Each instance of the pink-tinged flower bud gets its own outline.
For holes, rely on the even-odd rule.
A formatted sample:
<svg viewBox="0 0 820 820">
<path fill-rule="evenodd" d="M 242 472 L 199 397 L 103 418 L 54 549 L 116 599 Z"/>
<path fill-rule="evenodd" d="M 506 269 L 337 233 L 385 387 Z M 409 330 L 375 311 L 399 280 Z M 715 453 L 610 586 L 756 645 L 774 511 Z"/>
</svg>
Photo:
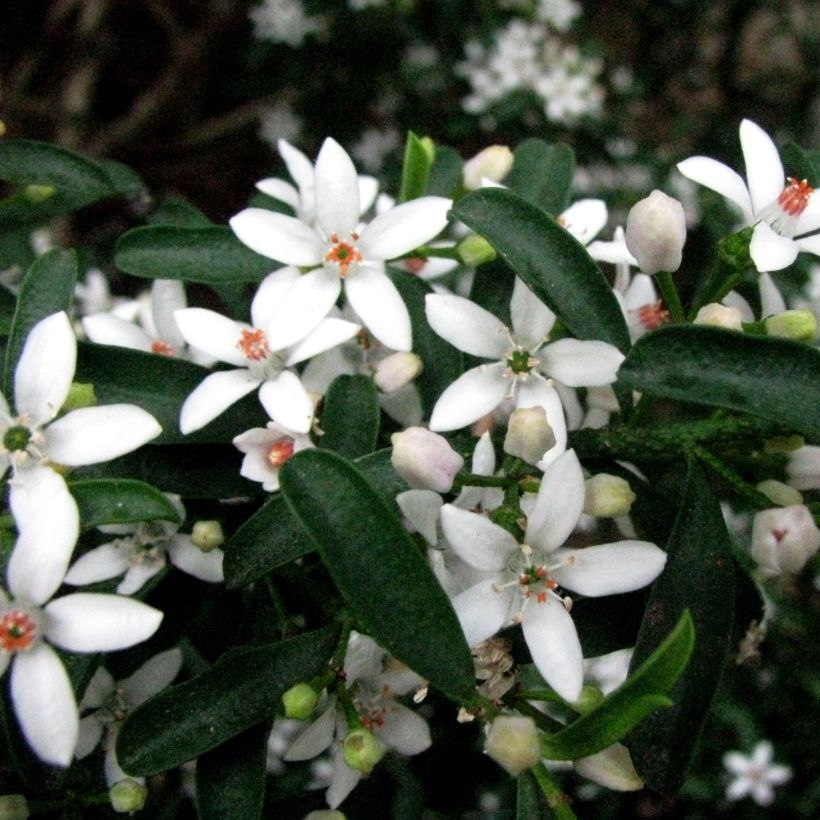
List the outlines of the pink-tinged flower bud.
<svg viewBox="0 0 820 820">
<path fill-rule="evenodd" d="M 817 335 L 818 327 L 817 318 L 813 312 L 808 310 L 789 310 L 767 317 L 764 321 L 764 325 L 767 335 L 772 336 L 791 339 L 796 341 L 809 342 L 813 341 Z"/>
<path fill-rule="evenodd" d="M 506 453 L 521 459 L 529 464 L 534 465 L 543 458 L 545 453 L 555 445 L 555 437 L 552 429 L 548 422 L 545 409 L 540 405 L 526 408 L 518 408 L 511 413 L 503 448 Z"/>
<path fill-rule="evenodd" d="M 463 175 L 464 187 L 469 190 L 475 190 L 482 187 L 482 179 L 487 179 L 493 182 L 500 182 L 510 170 L 514 161 L 514 155 L 507 145 L 493 145 L 484 149 L 467 161 L 463 167 Z"/>
<path fill-rule="evenodd" d="M 379 362 L 374 377 L 374 382 L 380 391 L 387 394 L 393 393 L 403 387 L 418 376 L 422 369 L 422 361 L 419 356 L 411 352 L 395 352 Z"/>
<path fill-rule="evenodd" d="M 384 755 L 385 747 L 369 730 L 361 728 L 353 731 L 348 734 L 343 743 L 343 755 L 345 761 L 350 768 L 368 775 Z"/>
<path fill-rule="evenodd" d="M 692 324 L 701 325 L 709 325 L 738 331 L 742 331 L 742 319 L 740 311 L 736 308 L 727 306 L 717 303 L 710 303 L 700 308 Z"/>
<path fill-rule="evenodd" d="M 815 525 L 812 515 L 806 506 L 797 505 L 767 510 L 757 513 L 753 523 L 751 553 L 764 575 L 797 574 L 806 563 L 820 548 L 820 529 Z"/>
<path fill-rule="evenodd" d="M 799 490 L 820 489 L 820 446 L 804 445 L 792 451 L 786 469 L 790 485 Z"/>
<path fill-rule="evenodd" d="M 679 268 L 682 260 L 682 249 L 686 239 L 686 224 L 684 211 L 680 202 L 655 189 L 651 194 L 634 205 L 628 215 L 626 230 L 626 244 L 629 251 L 637 260 L 642 271 L 648 274 L 654 274 L 662 271 L 673 272 Z"/>
<path fill-rule="evenodd" d="M 114 811 L 118 813 L 130 813 L 141 811 L 145 804 L 148 792 L 146 786 L 132 779 L 124 779 L 113 785 L 109 790 L 109 800 Z"/>
<path fill-rule="evenodd" d="M 518 715 L 500 715 L 493 720 L 485 744 L 485 752 L 509 773 L 515 776 L 537 764 L 540 759 L 540 748 L 537 728 L 532 718 Z"/>
<path fill-rule="evenodd" d="M 440 493 L 449 492 L 455 476 L 463 467 L 464 459 L 456 453 L 444 437 L 421 427 L 412 427 L 391 436 L 393 450 L 391 461 L 396 471 L 412 487 L 418 489 L 430 489 Z"/>
<path fill-rule="evenodd" d="M 637 497 L 626 480 L 620 477 L 604 473 L 600 473 L 585 481 L 585 491 L 584 512 L 588 515 L 598 517 L 617 518 L 629 514 L 632 505 Z"/>
<path fill-rule="evenodd" d="M 777 480 L 770 479 L 757 483 L 756 488 L 757 490 L 768 497 L 775 505 L 783 507 L 799 505 L 803 504 L 803 498 L 801 493 L 793 487 Z"/>
</svg>

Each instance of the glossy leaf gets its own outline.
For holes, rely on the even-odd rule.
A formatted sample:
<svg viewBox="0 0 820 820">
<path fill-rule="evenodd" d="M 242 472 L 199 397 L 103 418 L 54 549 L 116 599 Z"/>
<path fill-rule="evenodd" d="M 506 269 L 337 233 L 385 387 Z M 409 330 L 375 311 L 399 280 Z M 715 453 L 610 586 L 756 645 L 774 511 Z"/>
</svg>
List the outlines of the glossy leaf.
<svg viewBox="0 0 820 820">
<path fill-rule="evenodd" d="M 362 375 L 339 375 L 331 384 L 324 398 L 321 426 L 325 434 L 319 439 L 319 446 L 332 450 L 350 459 L 354 459 L 372 452 L 375 448 L 379 430 L 380 412 L 378 393 L 372 378 Z"/>
<path fill-rule="evenodd" d="M 426 194 L 453 197 L 458 191 L 463 189 L 463 161 L 458 151 L 450 146 L 436 145 L 436 153 L 434 162 L 429 175 Z"/>
<path fill-rule="evenodd" d="M 820 443 L 820 404 L 815 386 L 820 384 L 820 350 L 790 340 L 749 335 L 714 327 L 698 326 L 668 326 L 646 335 L 638 341 L 619 370 L 618 378 L 633 389 L 666 398 L 739 410 L 777 422 Z"/>
<path fill-rule="evenodd" d="M 181 228 L 201 228 L 208 227 L 213 224 L 209 218 L 196 207 L 184 199 L 177 197 L 169 197 L 159 204 L 157 208 L 146 218 L 151 225 L 171 225 Z"/>
<path fill-rule="evenodd" d="M 208 670 L 186 682 L 166 689 L 134 710 L 122 725 L 117 742 L 117 751 L 120 764 L 131 775 L 145 776 L 169 769 L 218 747 L 248 729 L 272 717 L 283 693 L 296 682 L 310 679 L 323 671 L 332 652 L 336 633 L 335 629 L 327 628 L 275 644 L 237 647 L 226 652 Z"/>
<path fill-rule="evenodd" d="M 810 185 L 816 188 L 820 185 L 820 150 L 807 150 L 792 142 L 785 145 L 781 153 L 783 162 L 792 176 L 802 179 L 807 179 Z"/>
<path fill-rule="evenodd" d="M 628 742 L 636 769 L 650 787 L 663 792 L 676 792 L 682 785 L 730 648 L 734 622 L 735 580 L 730 541 L 719 505 L 698 465 L 693 462 L 689 466 L 680 509 L 667 546 L 668 558 L 665 570 L 653 585 L 632 662 L 635 667 L 653 652 L 670 625 L 686 610 L 690 611 L 698 638 L 688 667 L 670 694 L 674 704 L 672 708 L 652 716 L 634 731 Z"/>
<path fill-rule="evenodd" d="M 532 138 L 524 141 L 518 145 L 514 152 L 514 162 L 511 170 L 504 181 L 504 185 L 550 214 L 557 215 L 569 205 L 569 195 L 575 168 L 575 156 L 571 147 L 563 143 L 549 144 L 539 139 Z"/>
<path fill-rule="evenodd" d="M 162 492 L 150 485 L 141 481 L 130 479 L 89 479 L 69 482 L 69 488 L 78 506 L 82 525 L 87 528 L 95 527 L 103 524 L 120 524 L 146 521 L 163 520 L 181 523 L 178 513 Z"/>
<path fill-rule="evenodd" d="M 452 699 L 459 702 L 473 697 L 474 676 L 473 662 L 462 631 L 448 598 L 432 573 L 423 556 L 405 530 L 395 510 L 374 488 L 357 468 L 336 454 L 326 450 L 307 450 L 296 454 L 281 470 L 281 486 L 284 497 L 313 540 L 331 576 L 365 631 L 396 657 Z"/>
<path fill-rule="evenodd" d="M 115 264 L 121 270 L 140 277 L 174 279 L 214 284 L 242 281 L 258 282 L 280 266 L 275 262 L 255 253 L 241 243 L 227 226 L 190 228 L 167 225 L 151 225 L 130 230 L 120 238 L 115 249 Z"/>
<path fill-rule="evenodd" d="M 517 778 L 516 813 L 516 820 L 550 820 L 551 814 L 548 805 L 533 775 L 529 772 L 523 772 Z"/>
<path fill-rule="evenodd" d="M 399 201 L 405 202 L 425 195 L 429 174 L 434 158 L 430 149 L 425 146 L 421 138 L 409 130 L 405 145 Z"/>
<path fill-rule="evenodd" d="M 457 203 L 452 215 L 486 238 L 504 260 L 532 291 L 562 319 L 569 330 L 578 338 L 605 341 L 626 352 L 630 344 L 628 332 L 622 312 L 604 275 L 580 243 L 551 217 L 539 208 L 511 191 L 499 188 L 485 188 L 472 193 Z"/>
</svg>

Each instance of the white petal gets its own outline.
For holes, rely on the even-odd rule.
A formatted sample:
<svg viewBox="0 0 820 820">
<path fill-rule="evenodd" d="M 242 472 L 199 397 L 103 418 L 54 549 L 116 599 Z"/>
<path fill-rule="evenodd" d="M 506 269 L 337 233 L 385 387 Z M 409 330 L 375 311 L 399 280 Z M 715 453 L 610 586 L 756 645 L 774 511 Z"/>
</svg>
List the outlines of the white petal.
<svg viewBox="0 0 820 820">
<path fill-rule="evenodd" d="M 282 158 L 291 177 L 301 190 L 307 190 L 313 188 L 314 184 L 314 174 L 313 163 L 300 151 L 285 140 L 281 138 L 276 145 L 279 153 Z"/>
<path fill-rule="evenodd" d="M 412 347 L 412 333 L 409 312 L 398 290 L 383 270 L 367 265 L 360 265 L 356 272 L 345 280 L 345 295 L 351 306 L 371 333 L 386 346 L 397 351 L 410 351 Z"/>
<path fill-rule="evenodd" d="M 436 403 L 430 419 L 430 429 L 437 432 L 459 429 L 475 421 L 495 409 L 508 394 L 511 385 L 509 380 L 505 378 L 503 365 L 497 364 L 477 367 L 467 371 L 445 390 Z"/>
<path fill-rule="evenodd" d="M 593 387 L 615 382 L 617 371 L 625 357 L 617 348 L 610 344 L 598 341 L 589 341 L 565 338 L 547 345 L 538 352 L 538 356 L 543 366 L 543 371 L 553 378 L 571 387 Z"/>
<path fill-rule="evenodd" d="M 740 124 L 740 139 L 746 167 L 746 175 L 753 211 L 756 215 L 764 208 L 777 200 L 785 185 L 785 175 L 777 148 L 767 133 L 751 120 L 745 119 Z"/>
<path fill-rule="evenodd" d="M 116 753 L 116 737 L 120 728 L 116 724 L 110 730 L 107 740 L 107 746 L 104 761 L 104 771 L 106 782 L 109 787 L 124 780 L 131 780 L 143 786 L 145 782 L 144 778 L 136 777 L 131 777 L 123 770 L 119 764 Z"/>
<path fill-rule="evenodd" d="M 129 705 L 138 705 L 170 685 L 179 673 L 183 660 L 182 653 L 177 647 L 155 655 L 143 664 L 133 675 L 118 684 Z"/>
<path fill-rule="evenodd" d="M 210 375 L 188 396 L 181 409 L 180 426 L 181 432 L 186 434 L 199 429 L 218 416 L 234 403 L 255 389 L 260 383 L 259 379 L 251 376 L 246 369 L 216 372 Z"/>
<path fill-rule="evenodd" d="M 147 639 L 156 631 L 163 617 L 161 612 L 141 602 L 119 595 L 88 593 L 75 593 L 53 600 L 43 608 L 46 619 L 45 634 L 51 642 L 69 651 L 80 652 L 112 651 L 129 647 Z"/>
<path fill-rule="evenodd" d="M 126 596 L 132 595 L 139 591 L 149 580 L 161 572 L 166 567 L 166 560 L 164 554 L 162 557 L 146 563 L 138 563 L 130 567 L 122 580 L 117 587 L 116 591 L 119 595 Z"/>
<path fill-rule="evenodd" d="M 766 223 L 761 221 L 755 226 L 750 243 L 749 250 L 750 255 L 758 271 L 777 271 L 789 266 L 796 260 L 800 248 L 795 240 L 778 234 Z"/>
<path fill-rule="evenodd" d="M 7 574 L 8 588 L 16 598 L 21 598 L 40 605 L 52 596 L 63 580 L 79 533 L 79 515 L 76 504 L 63 478 L 49 468 L 37 466 L 26 470 L 21 470 L 10 484 L 10 506 L 19 531 L 19 536 L 8 563 Z"/>
<path fill-rule="evenodd" d="M 152 285 L 151 292 L 154 322 L 158 337 L 172 346 L 175 350 L 181 350 L 184 345 L 184 341 L 175 318 L 176 311 L 187 307 L 187 300 L 183 283 L 179 280 L 161 279 L 155 279 Z"/>
<path fill-rule="evenodd" d="M 531 601 L 525 612 L 522 624 L 523 633 L 534 662 L 542 677 L 562 698 L 571 703 L 576 701 L 580 695 L 583 679 L 583 659 L 581 647 L 572 618 L 561 603 L 552 596 L 548 596 L 544 604 Z"/>
<path fill-rule="evenodd" d="M 152 339 L 143 329 L 134 324 L 109 313 L 96 313 L 83 318 L 82 323 L 87 337 L 92 341 L 99 344 L 129 348 L 147 352 L 151 350 Z"/>
<path fill-rule="evenodd" d="M 417 489 L 411 489 L 396 496 L 397 503 L 403 514 L 414 528 L 422 535 L 429 544 L 433 545 L 437 544 L 437 524 L 442 505 L 442 500 L 440 495 L 431 490 Z"/>
<path fill-rule="evenodd" d="M 136 405 L 126 404 L 114 404 L 77 409 L 58 419 L 46 428 L 45 433 L 49 458 L 56 463 L 74 467 L 105 462 L 137 449 L 160 434 L 163 429 L 152 415 Z"/>
<path fill-rule="evenodd" d="M 378 195 L 379 181 L 374 177 L 366 175 L 359 175 L 358 180 L 360 215 L 366 212 L 374 203 Z"/>
<path fill-rule="evenodd" d="M 500 320 L 488 311 L 468 299 L 454 295 L 428 294 L 425 298 L 425 309 L 428 322 L 435 332 L 460 350 L 475 356 L 492 359 L 503 359 L 511 346 L 507 328 Z"/>
<path fill-rule="evenodd" d="M 11 696 L 17 718 L 26 741 L 35 753 L 47 763 L 65 767 L 71 763 L 78 737 L 79 727 L 79 716 L 70 681 L 62 663 L 54 650 L 42 643 L 27 653 L 18 653 L 11 672 Z"/>
<path fill-rule="evenodd" d="M 286 181 L 275 178 L 267 178 L 257 182 L 255 186 L 258 190 L 267 195 L 290 206 L 295 211 L 299 210 L 300 200 L 299 193 L 295 187 Z"/>
<path fill-rule="evenodd" d="M 559 223 L 580 242 L 586 245 L 602 230 L 608 219 L 607 208 L 605 202 L 599 199 L 581 199 L 562 212 L 559 218 Z"/>
<path fill-rule="evenodd" d="M 356 227 L 359 219 L 359 188 L 358 177 L 354 164 L 345 150 L 333 138 L 327 138 L 323 143 L 316 161 L 315 170 L 316 210 L 318 224 L 328 238 L 333 233 L 338 234 L 340 239 L 346 239 Z"/>
<path fill-rule="evenodd" d="M 67 316 L 62 310 L 38 322 L 29 332 L 16 368 L 14 379 L 15 406 L 18 415 L 28 415 L 31 425 L 38 425 L 55 417 L 65 401 L 74 375 L 76 360 L 76 339 Z"/>
<path fill-rule="evenodd" d="M 223 566 L 224 552 L 219 548 L 206 553 L 195 546 L 191 540 L 190 536 L 178 534 L 174 536 L 168 546 L 168 555 L 171 563 L 179 569 L 200 580 L 213 583 L 224 581 Z"/>
<path fill-rule="evenodd" d="M 428 724 L 420 715 L 400 703 L 390 702 L 387 706 L 387 712 L 384 724 L 376 730 L 377 736 L 388 746 L 403 755 L 413 755 L 418 754 L 430 747 L 432 741 Z"/>
<path fill-rule="evenodd" d="M 447 223 L 447 215 L 452 205 L 452 200 L 443 197 L 426 196 L 399 205 L 373 219 L 362 231 L 358 247 L 366 260 L 389 260 L 404 254 L 431 240 L 443 230 Z"/>
<path fill-rule="evenodd" d="M 795 240 L 800 251 L 807 252 L 820 256 L 820 233 Z"/>
<path fill-rule="evenodd" d="M 805 209 L 799 218 L 796 226 L 794 235 L 798 236 L 805 233 L 809 233 L 817 230 L 820 226 L 820 197 L 816 192 L 810 196 Z"/>
<path fill-rule="evenodd" d="M 336 809 L 352 791 L 362 777 L 362 773 L 349 767 L 344 760 L 342 746 L 333 749 L 333 772 L 331 784 L 325 793 L 325 799 L 331 809 Z"/>
<path fill-rule="evenodd" d="M 516 277 L 510 305 L 512 325 L 516 340 L 527 348 L 533 348 L 544 340 L 555 323 L 556 316 L 526 285 L 520 278 Z"/>
<path fill-rule="evenodd" d="M 643 587 L 655 580 L 666 564 L 666 553 L 655 545 L 648 542 L 636 541 L 622 541 L 616 543 L 594 546 L 578 550 L 558 550 L 551 555 L 551 560 L 562 563 L 561 568 L 554 570 L 554 577 L 560 585 L 586 596 L 595 597 L 632 591 Z"/>
<path fill-rule="evenodd" d="M 253 299 L 251 306 L 251 320 L 254 327 L 267 329 L 268 320 L 279 306 L 288 291 L 300 277 L 300 272 L 298 268 L 293 266 L 286 266 L 266 276 L 260 284 Z M 275 350 L 280 348 L 271 346 Z M 270 344 L 270 337 L 267 338 Z"/>
<path fill-rule="evenodd" d="M 327 749 L 332 744 L 335 725 L 335 700 L 331 699 L 328 703 L 323 713 L 297 735 L 284 756 L 285 761 L 298 761 L 312 759 Z"/>
<path fill-rule="evenodd" d="M 98 708 L 108 701 L 114 693 L 115 687 L 115 681 L 109 672 L 103 667 L 98 667 L 88 685 L 80 703 L 80 710 L 94 709 Z"/>
<path fill-rule="evenodd" d="M 645 784 L 635 770 L 627 747 L 620 743 L 616 743 L 593 755 L 574 761 L 575 770 L 584 777 L 606 788 L 618 791 L 636 791 L 642 789 Z"/>
<path fill-rule="evenodd" d="M 116 577 L 126 572 L 129 566 L 129 551 L 114 543 L 108 543 L 93 549 L 81 556 L 71 567 L 63 580 L 66 584 L 74 586 L 83 586 Z"/>
<path fill-rule="evenodd" d="M 379 403 L 384 412 L 403 427 L 419 426 L 422 422 L 424 414 L 418 389 L 414 383 L 408 383 L 391 394 L 379 394 Z"/>
<path fill-rule="evenodd" d="M 175 319 L 182 335 L 188 344 L 223 362 L 241 367 L 247 367 L 248 363 L 239 346 L 243 331 L 248 327 L 213 311 L 200 308 L 187 308 L 174 312 Z"/>
<path fill-rule="evenodd" d="M 288 265 L 309 266 L 321 264 L 325 244 L 314 229 L 300 220 L 293 217 L 258 208 L 246 208 L 229 220 L 230 226 L 241 242 L 255 252 Z"/>
<path fill-rule="evenodd" d="M 741 315 L 742 322 L 755 322 L 755 317 L 753 311 L 747 300 L 735 291 L 730 291 L 722 300 L 722 304 L 728 307 L 733 307 L 739 310 Z"/>
<path fill-rule="evenodd" d="M 632 281 L 624 294 L 624 304 L 627 310 L 637 310 L 646 305 L 653 304 L 657 301 L 657 294 L 652 276 L 642 273 L 638 273 L 633 277 Z"/>
<path fill-rule="evenodd" d="M 501 578 L 492 578 L 480 582 L 462 592 L 453 598 L 451 602 L 461 624 L 468 645 L 472 647 L 493 636 L 501 629 L 507 619 L 512 601 L 514 592 L 510 590 L 495 591 L 494 587 L 500 582 Z"/>
<path fill-rule="evenodd" d="M 535 506 L 528 520 L 525 536 L 526 543 L 536 549 L 551 551 L 563 544 L 577 523 L 583 509 L 585 490 L 582 470 L 574 450 L 568 450 L 548 466 L 542 479 Z"/>
<path fill-rule="evenodd" d="M 785 302 L 779 290 L 768 273 L 764 272 L 759 275 L 758 284 L 761 301 L 761 318 L 783 312 L 787 309 Z"/>
<path fill-rule="evenodd" d="M 484 516 L 447 504 L 442 507 L 441 514 L 442 529 L 446 538 L 457 555 L 472 566 L 482 570 L 493 571 L 503 570 L 511 555 L 519 549 L 518 541 L 511 534 Z"/>
<path fill-rule="evenodd" d="M 323 319 L 315 329 L 307 336 L 290 349 L 286 361 L 286 365 L 291 366 L 324 352 L 354 337 L 360 330 L 360 325 L 333 317 Z"/>
<path fill-rule="evenodd" d="M 298 376 L 289 371 L 284 371 L 277 378 L 264 382 L 260 390 L 259 397 L 262 404 L 272 419 L 286 428 L 297 433 L 308 433 L 312 424 L 314 408 L 312 400 L 300 381 Z"/>
<path fill-rule="evenodd" d="M 747 223 L 751 223 L 753 219 L 753 212 L 751 199 L 746 185 L 740 175 L 726 165 L 716 160 L 702 156 L 696 156 L 678 163 L 677 168 L 687 178 L 722 195 L 740 208 Z"/>
<path fill-rule="evenodd" d="M 74 753 L 75 758 L 80 760 L 88 756 L 97 746 L 102 738 L 103 724 L 92 714 L 80 719 L 79 728 L 78 739 Z"/>
<path fill-rule="evenodd" d="M 495 450 L 488 430 L 479 439 L 474 448 L 471 464 L 471 472 L 477 475 L 492 475 L 495 470 Z M 485 494 L 485 488 L 467 485 L 463 488 L 453 504 L 463 509 L 470 509 L 479 505 Z"/>
</svg>

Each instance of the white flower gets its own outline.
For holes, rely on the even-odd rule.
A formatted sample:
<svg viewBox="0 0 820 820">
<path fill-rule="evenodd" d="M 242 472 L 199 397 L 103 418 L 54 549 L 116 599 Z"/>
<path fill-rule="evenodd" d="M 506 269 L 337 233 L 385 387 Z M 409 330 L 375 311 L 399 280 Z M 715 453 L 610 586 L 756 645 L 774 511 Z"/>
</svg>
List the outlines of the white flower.
<svg viewBox="0 0 820 820">
<path fill-rule="evenodd" d="M 802 504 L 766 510 L 756 513 L 753 520 L 751 554 L 765 576 L 799 573 L 806 563 L 820 548 L 820 532 L 809 509 Z"/>
<path fill-rule="evenodd" d="M 790 484 L 798 490 L 820 489 L 820 446 L 804 445 L 791 452 L 786 469 Z"/>
<path fill-rule="evenodd" d="M 784 784 L 791 779 L 792 772 L 790 767 L 772 763 L 773 753 L 772 744 L 768 741 L 760 741 L 748 757 L 736 751 L 727 752 L 723 757 L 723 762 L 732 779 L 727 787 L 726 794 L 727 799 L 735 801 L 750 795 L 758 805 L 767 806 L 773 802 L 775 797 L 773 787 Z"/>
<path fill-rule="evenodd" d="M 534 507 L 528 517 L 523 545 L 508 532 L 483 516 L 446 504 L 441 513 L 443 532 L 455 552 L 470 565 L 486 572 L 488 577 L 456 596 L 452 603 L 462 625 L 468 644 L 473 646 L 496 634 L 505 625 L 520 623 L 535 666 L 549 685 L 564 699 L 573 703 L 580 696 L 583 679 L 583 661 L 580 643 L 569 610 L 568 599 L 555 590 L 568 589 L 593 597 L 632 591 L 651 583 L 664 568 L 667 555 L 652 543 L 630 540 L 579 549 L 561 548 L 580 518 L 584 501 L 584 478 L 575 453 L 570 449 L 546 468 Z"/>
<path fill-rule="evenodd" d="M 306 14 L 301 0 L 264 0 L 261 4 L 250 9 L 248 15 L 254 26 L 254 36 L 260 40 L 269 40 L 274 43 L 284 43 L 295 48 L 301 45 L 306 36 L 313 34 L 321 29 L 323 22 L 321 17 L 313 17 Z"/>
<path fill-rule="evenodd" d="M 253 428 L 233 438 L 233 445 L 245 454 L 240 471 L 241 476 L 253 481 L 261 482 L 265 491 L 272 492 L 279 489 L 279 471 L 286 461 L 296 452 L 315 447 L 307 434 L 291 432 L 275 422 L 271 421 L 263 428 Z"/>
<path fill-rule="evenodd" d="M 662 271 L 671 272 L 677 271 L 682 261 L 682 251 L 686 238 L 686 222 L 683 207 L 680 202 L 655 188 L 651 194 L 638 202 L 630 209 L 627 221 L 626 234 L 627 247 L 637 260 L 642 271 L 647 274 L 654 274 Z"/>
<path fill-rule="evenodd" d="M 766 132 L 750 120 L 744 119 L 740 126 L 740 139 L 746 167 L 746 182 L 733 170 L 721 162 L 702 156 L 692 157 L 678 164 L 678 170 L 686 177 L 719 193 L 740 208 L 746 224 L 754 226 L 749 252 L 759 272 L 779 270 L 790 265 L 802 250 L 820 255 L 820 234 L 805 235 L 820 228 L 820 200 L 812 196 L 813 190 L 806 182 L 790 178 L 786 179 L 777 148 Z"/>
<path fill-rule="evenodd" d="M 401 296 L 384 271 L 384 261 L 403 255 L 433 238 L 445 227 L 451 200 L 441 197 L 423 197 L 400 205 L 378 216 L 366 226 L 359 226 L 360 209 L 359 184 L 355 167 L 344 149 L 329 137 L 321 148 L 315 167 L 316 226 L 309 222 L 258 208 L 245 209 L 231 219 L 230 224 L 239 239 L 254 251 L 288 265 L 306 266 L 314 269 L 302 276 L 288 292 L 272 318 L 270 345 L 277 350 L 292 344 L 314 328 L 336 302 L 344 284 L 346 298 L 374 336 L 387 346 L 406 351 L 411 349 L 411 328 L 409 314 Z"/>
</svg>

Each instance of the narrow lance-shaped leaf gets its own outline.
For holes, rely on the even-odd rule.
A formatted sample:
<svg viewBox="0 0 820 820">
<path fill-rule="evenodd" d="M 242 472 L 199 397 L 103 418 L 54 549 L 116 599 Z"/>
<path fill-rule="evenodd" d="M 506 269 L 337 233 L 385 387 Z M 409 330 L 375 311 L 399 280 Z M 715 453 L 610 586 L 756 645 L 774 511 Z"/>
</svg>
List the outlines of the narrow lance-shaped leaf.
<svg viewBox="0 0 820 820">
<path fill-rule="evenodd" d="M 517 778 L 516 820 L 550 820 L 551 812 L 541 791 L 531 772 L 523 772 Z"/>
<path fill-rule="evenodd" d="M 141 481 L 130 479 L 89 479 L 69 482 L 69 488 L 78 506 L 82 525 L 87 528 L 95 527 L 103 524 L 119 524 L 158 520 L 165 520 L 180 523 L 178 513 L 162 492 L 150 485 Z"/>
<path fill-rule="evenodd" d="M 435 151 L 430 140 L 424 140 L 409 130 L 406 140 L 399 201 L 403 202 L 423 196 L 426 190 L 429 173 L 435 157 Z"/>
<path fill-rule="evenodd" d="M 471 193 L 456 204 L 452 215 L 486 238 L 499 254 L 532 291 L 562 319 L 569 330 L 580 339 L 605 341 L 626 352 L 630 346 L 629 334 L 621 309 L 604 275 L 582 245 L 550 216 L 539 208 L 511 191 L 499 188 L 486 188 Z"/>
<path fill-rule="evenodd" d="M 471 700 L 474 692 L 473 662 L 460 625 L 447 596 L 433 575 L 424 558 L 404 528 L 396 512 L 353 465 L 334 453 L 322 450 L 307 450 L 296 454 L 281 470 L 281 486 L 283 495 L 313 540 L 336 585 L 359 620 L 363 629 L 397 658 L 455 701 Z"/>
<path fill-rule="evenodd" d="M 745 412 L 780 423 L 820 443 L 820 404 L 816 387 L 820 384 L 820 350 L 786 339 L 752 336 L 719 328 L 702 326 L 668 326 L 641 337 L 618 371 L 618 379 L 633 389 L 666 398 L 728 408 Z"/>
<path fill-rule="evenodd" d="M 729 651 L 734 623 L 735 581 L 730 542 L 719 504 L 698 465 L 692 461 L 689 467 L 679 513 L 668 543 L 668 560 L 664 571 L 653 585 L 632 662 L 635 667 L 653 651 L 672 622 L 686 609 L 691 611 L 698 637 L 690 664 L 670 694 L 674 704 L 671 709 L 653 715 L 630 736 L 628 743 L 636 769 L 650 787 L 668 793 L 677 791 L 682 784 Z"/>
<path fill-rule="evenodd" d="M 323 410 L 321 423 L 324 434 L 319 441 L 320 446 L 352 459 L 365 455 L 374 450 L 379 430 L 380 410 L 377 390 L 372 379 L 363 375 L 339 375 L 331 384 L 324 398 Z"/>
</svg>

